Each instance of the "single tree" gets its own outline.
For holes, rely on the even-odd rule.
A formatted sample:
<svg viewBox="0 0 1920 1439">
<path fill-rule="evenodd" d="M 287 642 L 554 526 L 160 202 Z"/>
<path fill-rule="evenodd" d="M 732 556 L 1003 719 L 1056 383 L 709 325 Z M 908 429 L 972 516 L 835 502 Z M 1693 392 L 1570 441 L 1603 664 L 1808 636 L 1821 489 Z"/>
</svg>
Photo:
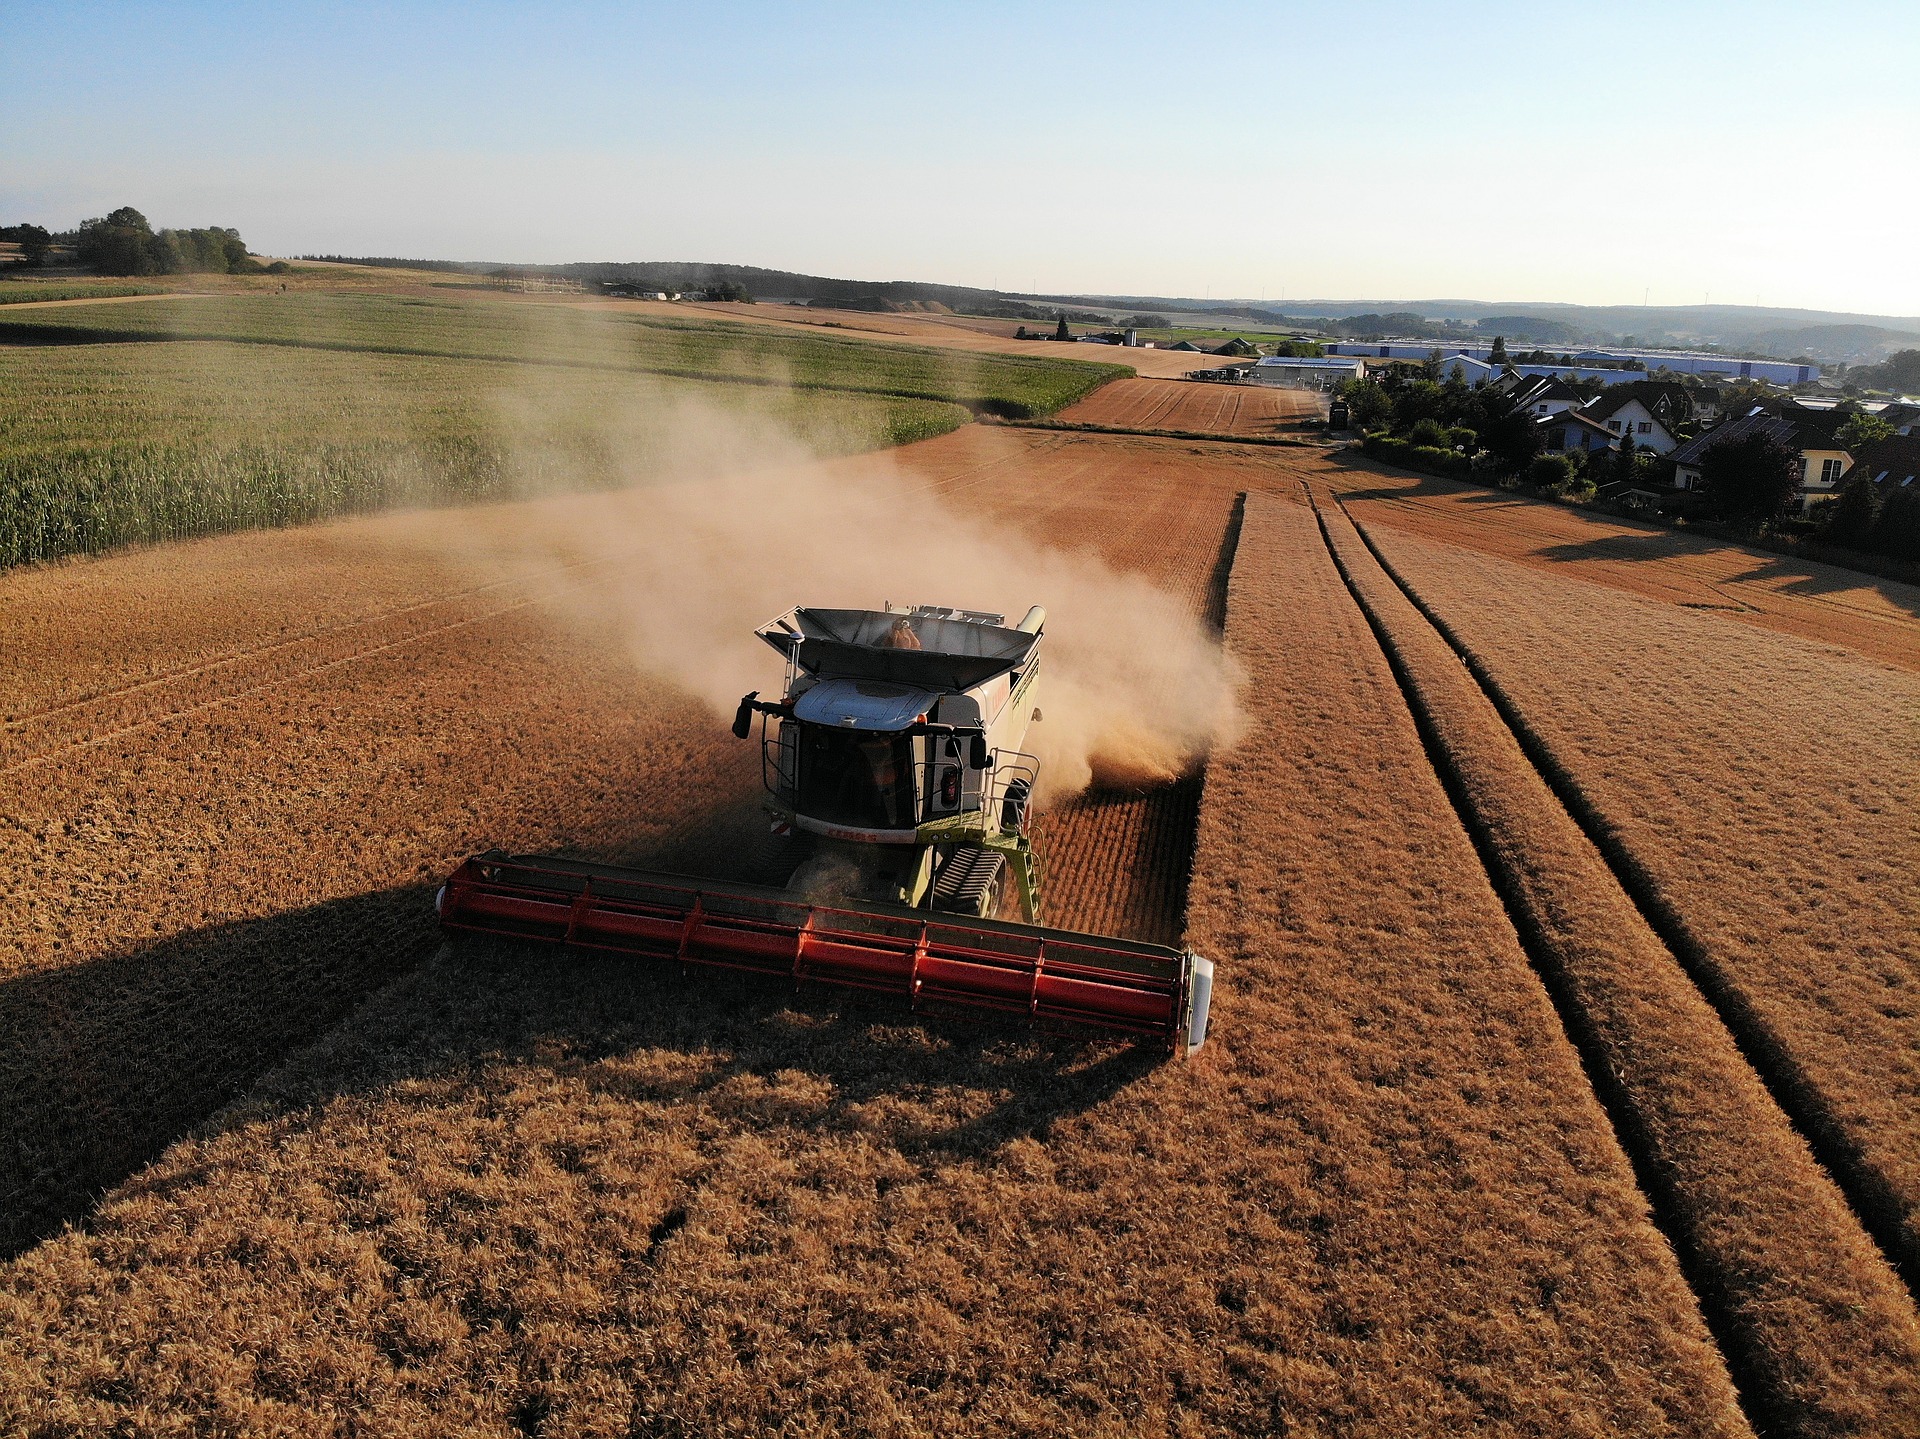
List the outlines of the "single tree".
<svg viewBox="0 0 1920 1439">
<path fill-rule="evenodd" d="M 1849 454 L 1857 455 L 1870 445 L 1891 437 L 1895 432 L 1895 426 L 1880 416 L 1862 411 L 1852 415 L 1836 433 L 1836 443 Z"/>
<path fill-rule="evenodd" d="M 1638 447 L 1629 421 L 1623 421 L 1623 432 L 1620 444 L 1613 458 L 1613 479 L 1625 483 L 1633 483 L 1637 473 Z"/>
<path fill-rule="evenodd" d="M 1505 365 L 1508 361 L 1508 354 L 1504 336 L 1496 335 L 1493 339 L 1488 358 L 1489 363 L 1496 366 Z"/>
<path fill-rule="evenodd" d="M 1445 392 L 1439 384 L 1427 379 L 1421 379 L 1402 385 L 1394 396 L 1393 405 L 1394 429 L 1407 430 L 1423 419 L 1444 420 L 1448 415 Z"/>
<path fill-rule="evenodd" d="M 1867 547 L 1881 508 L 1880 496 L 1871 479 L 1863 475 L 1848 483 L 1833 502 L 1825 507 L 1822 538 L 1833 544 L 1858 550 Z"/>
<path fill-rule="evenodd" d="M 1377 430 L 1388 424 L 1394 411 L 1392 399 L 1380 384 L 1364 379 L 1350 379 L 1343 384 L 1338 393 L 1349 405 L 1350 427 L 1363 433 Z"/>
<path fill-rule="evenodd" d="M 37 267 L 42 264 L 51 243 L 51 235 L 44 227 L 30 223 L 0 228 L 0 240 L 18 243 L 23 261 L 28 267 Z"/>
<path fill-rule="evenodd" d="M 1758 430 L 1724 441 L 1708 450 L 1701 460 L 1701 487 L 1708 501 L 1721 516 L 1739 524 L 1759 527 L 1779 517 L 1793 500 L 1802 476 L 1802 460 L 1795 449 L 1765 430 Z"/>
<path fill-rule="evenodd" d="M 1055 341 L 1069 341 L 1071 337 L 1067 319 L 1063 313 L 1058 318 L 1058 322 L 1054 336 Z"/>
</svg>

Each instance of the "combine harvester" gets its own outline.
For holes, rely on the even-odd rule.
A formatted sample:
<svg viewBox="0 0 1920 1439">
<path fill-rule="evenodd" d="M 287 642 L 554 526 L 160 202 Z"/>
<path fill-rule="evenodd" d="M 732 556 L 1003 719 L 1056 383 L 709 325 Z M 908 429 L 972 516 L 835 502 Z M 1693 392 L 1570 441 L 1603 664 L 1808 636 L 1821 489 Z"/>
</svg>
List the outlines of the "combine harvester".
<svg viewBox="0 0 1920 1439">
<path fill-rule="evenodd" d="M 1037 605 L 1012 629 L 1001 615 L 926 606 L 897 610 L 794 609 L 755 631 L 788 662 L 784 696 L 775 703 L 751 693 L 740 702 L 732 732 L 746 740 L 758 723 L 773 830 L 795 842 L 798 864 L 784 890 L 495 851 L 463 862 L 439 893 L 440 923 L 450 931 L 537 941 L 886 992 L 906 998 L 916 1011 L 989 1011 L 1022 1016 L 1042 1027 L 1089 1027 L 1154 1037 L 1180 1056 L 1198 1051 L 1206 1034 L 1213 965 L 1188 951 L 1041 926 L 1038 864 L 1026 831 L 1039 762 L 1020 750 L 1035 708 L 1044 612 Z M 1003 921 L 1000 911 L 1016 902 L 1025 922 Z"/>
</svg>

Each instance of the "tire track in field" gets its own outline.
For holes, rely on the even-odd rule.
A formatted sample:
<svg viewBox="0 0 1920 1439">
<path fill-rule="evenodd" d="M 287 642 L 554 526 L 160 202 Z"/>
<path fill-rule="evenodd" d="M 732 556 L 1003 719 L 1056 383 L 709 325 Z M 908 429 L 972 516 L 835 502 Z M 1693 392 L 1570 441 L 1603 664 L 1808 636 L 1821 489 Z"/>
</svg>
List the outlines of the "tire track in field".
<svg viewBox="0 0 1920 1439">
<path fill-rule="evenodd" d="M 290 670 L 254 684 L 217 694 L 197 703 L 177 706 L 121 725 L 31 753 L 0 766 L 0 776 L 14 774 L 60 758 L 113 743 L 119 739 L 226 706 L 295 683 L 535 606 L 550 597 L 544 592 L 440 624 L 427 626 L 379 643 L 358 648 L 319 663 Z M 591 562 L 595 567 L 616 563 L 615 558 Z"/>
<path fill-rule="evenodd" d="M 1761 1069 L 1645 914 L 1475 675 L 1461 672 L 1461 654 L 1338 506 L 1315 505 L 1321 537 L 1383 652 L 1437 772 L 1558 1013 L 1660 1226 L 1674 1248 L 1759 1432 L 1806 1436 L 1909 1433 L 1920 1404 L 1920 1319 L 1899 1276 L 1869 1235 L 1855 1197 L 1834 1181 L 1764 1083 Z"/>
<path fill-rule="evenodd" d="M 1900 1202 L 1850 1142 L 1811 1081 L 1759 1015 L 1726 981 L 1679 914 L 1662 898 L 1645 870 L 1479 657 L 1400 574 L 1357 520 L 1354 529 L 1379 567 L 1461 661 L 1543 781 L 1606 862 L 1616 882 L 1683 969 L 1739 1047 L 1743 1057 L 1844 1194 L 1853 1213 L 1918 1300 L 1920 1285 L 1900 1240 Z"/>
<path fill-rule="evenodd" d="M 91 705 L 141 694 L 171 684 L 264 657 L 301 645 L 318 642 L 510 586 L 533 583 L 566 573 L 614 562 L 610 560 L 595 560 L 551 567 L 530 574 L 471 586 L 308 630 L 270 643 L 235 649 L 221 657 L 167 669 L 135 682 L 105 688 L 33 710 L 11 715 L 0 721 L 0 731 L 20 730 Z"/>
</svg>

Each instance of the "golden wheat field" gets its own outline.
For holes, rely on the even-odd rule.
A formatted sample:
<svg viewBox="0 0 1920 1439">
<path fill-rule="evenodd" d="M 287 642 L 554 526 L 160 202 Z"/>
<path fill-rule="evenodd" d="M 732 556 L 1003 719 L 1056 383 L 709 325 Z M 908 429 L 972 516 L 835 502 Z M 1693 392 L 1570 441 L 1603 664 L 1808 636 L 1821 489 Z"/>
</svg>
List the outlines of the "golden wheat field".
<svg viewBox="0 0 1920 1439">
<path fill-rule="evenodd" d="M 0 1002 L 0 1429 L 36 1434 L 1920 1435 L 1915 1153 L 1920 596 L 1905 586 L 1375 467 L 1324 446 L 1245 444 L 1295 420 L 1299 400 L 1149 376 L 1113 382 L 1061 413 L 1075 430 L 974 423 L 898 448 L 834 458 L 771 442 L 717 449 L 724 424 L 699 414 L 702 463 L 646 482 L 212 537 L 0 572 L 0 863 L 12 880 Z M 1122 1042 L 911 1016 L 883 1000 L 509 945 L 443 948 L 432 893 L 461 856 L 498 844 L 778 884 L 786 861 L 760 810 L 760 754 L 726 733 L 739 694 L 772 681 L 749 631 L 791 603 L 1048 605 L 1045 796 L 1036 827 L 1049 923 L 1188 946 L 1219 964 L 1212 1038 L 1186 1063 Z M 941 317 L 763 308 L 741 325 L 973 354 L 1044 349 Z"/>
</svg>

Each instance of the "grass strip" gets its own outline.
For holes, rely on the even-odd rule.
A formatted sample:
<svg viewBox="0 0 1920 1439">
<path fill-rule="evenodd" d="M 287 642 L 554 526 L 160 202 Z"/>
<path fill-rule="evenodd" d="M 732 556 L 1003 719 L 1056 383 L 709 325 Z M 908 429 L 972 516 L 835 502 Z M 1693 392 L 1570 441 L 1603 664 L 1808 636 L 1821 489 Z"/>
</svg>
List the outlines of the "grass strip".
<svg viewBox="0 0 1920 1439">
<path fill-rule="evenodd" d="M 1429 728 L 1488 863 L 1637 1162 L 1763 1429 L 1798 1436 L 1913 1433 L 1920 1423 L 1920 1321 L 1902 1284 L 1765 1087 L 1728 1029 L 1620 885 L 1604 858 L 1554 793 L 1451 647 L 1380 566 L 1340 507 L 1320 510 L 1327 543 L 1403 678 L 1409 701 Z"/>
</svg>

